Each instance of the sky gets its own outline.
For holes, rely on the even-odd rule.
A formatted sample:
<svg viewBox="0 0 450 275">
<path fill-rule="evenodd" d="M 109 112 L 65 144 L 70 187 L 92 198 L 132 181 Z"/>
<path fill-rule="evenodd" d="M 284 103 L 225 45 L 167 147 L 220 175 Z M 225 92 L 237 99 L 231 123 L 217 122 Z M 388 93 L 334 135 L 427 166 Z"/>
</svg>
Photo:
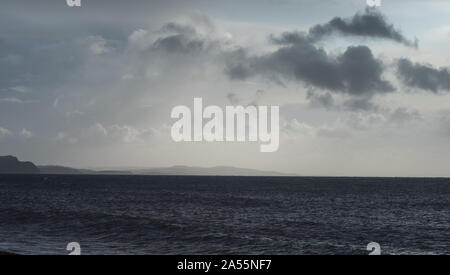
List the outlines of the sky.
<svg viewBox="0 0 450 275">
<path fill-rule="evenodd" d="M 83 0 L 80 8 L 67 7 L 65 0 L 2 0 L 0 14 L 0 155 L 12 155 L 41 164 L 54 164 L 85 168 L 193 166 L 231 166 L 285 172 L 308 176 L 393 176 L 450 177 L 450 38 L 450 1 L 384 0 L 379 8 L 368 8 L 365 0 L 226 0 L 173 0 L 155 1 Z M 192 106 L 194 97 L 202 97 L 205 105 L 246 105 L 280 106 L 280 147 L 276 153 L 260 153 L 258 142 L 175 143 L 171 137 L 171 108 L 180 105 Z"/>
</svg>

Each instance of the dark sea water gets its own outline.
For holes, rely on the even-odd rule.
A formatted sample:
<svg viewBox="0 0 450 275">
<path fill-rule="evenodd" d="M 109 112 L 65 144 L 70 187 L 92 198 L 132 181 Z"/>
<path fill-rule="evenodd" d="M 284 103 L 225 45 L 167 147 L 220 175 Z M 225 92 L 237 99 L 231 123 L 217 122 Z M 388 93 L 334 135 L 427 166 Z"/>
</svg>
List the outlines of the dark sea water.
<svg viewBox="0 0 450 275">
<path fill-rule="evenodd" d="M 80 242 L 82 254 L 368 254 L 366 247 L 369 242 L 379 242 L 383 254 L 450 254 L 450 179 L 334 178 L 181 177 L 135 176 L 36 176 L 0 176 L 0 250 L 25 254 L 68 254 L 66 247 L 69 242 Z"/>
</svg>

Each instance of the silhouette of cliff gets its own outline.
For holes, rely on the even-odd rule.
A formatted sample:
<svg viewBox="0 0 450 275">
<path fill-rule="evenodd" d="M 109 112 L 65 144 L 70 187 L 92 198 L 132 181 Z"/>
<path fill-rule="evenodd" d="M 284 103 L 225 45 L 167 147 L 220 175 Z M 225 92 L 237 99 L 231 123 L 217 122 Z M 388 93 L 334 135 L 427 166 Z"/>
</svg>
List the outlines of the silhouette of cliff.
<svg viewBox="0 0 450 275">
<path fill-rule="evenodd" d="M 0 174 L 39 174 L 40 170 L 31 162 L 23 162 L 19 161 L 16 157 L 12 156 L 0 156 Z"/>
</svg>

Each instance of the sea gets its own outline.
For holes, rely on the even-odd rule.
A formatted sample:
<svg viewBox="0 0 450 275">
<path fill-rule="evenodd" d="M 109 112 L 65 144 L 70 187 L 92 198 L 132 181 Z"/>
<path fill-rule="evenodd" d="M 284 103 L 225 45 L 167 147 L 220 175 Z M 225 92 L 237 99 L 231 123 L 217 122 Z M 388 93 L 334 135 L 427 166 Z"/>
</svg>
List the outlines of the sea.
<svg viewBox="0 0 450 275">
<path fill-rule="evenodd" d="M 75 242 L 80 245 L 81 254 L 132 255 L 274 255 L 368 254 L 367 245 L 373 242 L 379 244 L 381 254 L 450 254 L 450 179 L 435 178 L 337 178 L 315 177 L 217 177 L 169 176 L 10 175 L 0 175 L 0 251 L 30 255 L 68 255 L 67 244 Z"/>
</svg>

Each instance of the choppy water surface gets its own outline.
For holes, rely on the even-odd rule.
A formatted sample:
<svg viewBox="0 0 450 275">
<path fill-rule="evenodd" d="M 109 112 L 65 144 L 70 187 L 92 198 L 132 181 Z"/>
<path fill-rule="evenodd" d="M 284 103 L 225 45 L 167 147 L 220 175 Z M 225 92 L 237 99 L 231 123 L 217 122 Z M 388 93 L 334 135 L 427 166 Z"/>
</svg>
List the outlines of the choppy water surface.
<svg viewBox="0 0 450 275">
<path fill-rule="evenodd" d="M 83 254 L 367 254 L 366 247 L 369 242 L 379 242 L 383 254 L 450 254 L 450 179 L 319 178 L 192 177 L 124 176 L 0 176 L 0 250 L 30 254 L 67 254 L 66 247 L 69 242 L 80 242 Z"/>
</svg>

